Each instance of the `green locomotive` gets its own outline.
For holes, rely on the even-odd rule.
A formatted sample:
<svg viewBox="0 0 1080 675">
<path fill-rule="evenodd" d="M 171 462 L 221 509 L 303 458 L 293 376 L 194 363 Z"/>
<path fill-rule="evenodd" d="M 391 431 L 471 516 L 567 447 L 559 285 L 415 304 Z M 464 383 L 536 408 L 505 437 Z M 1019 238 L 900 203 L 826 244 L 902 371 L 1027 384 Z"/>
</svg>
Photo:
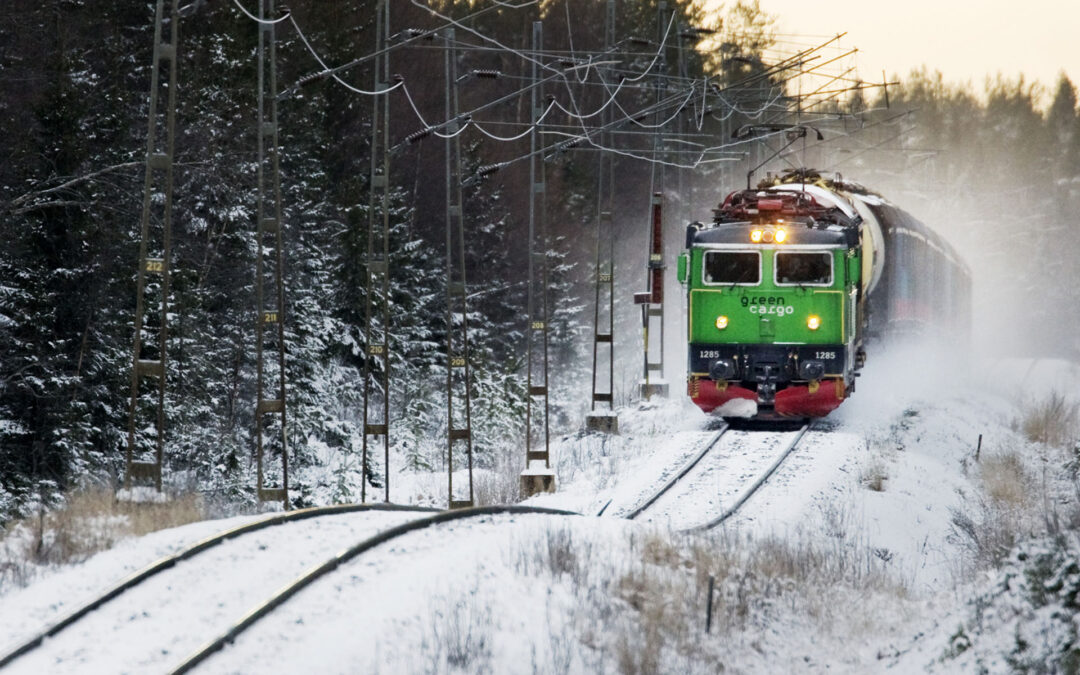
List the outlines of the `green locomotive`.
<svg viewBox="0 0 1080 675">
<path fill-rule="evenodd" d="M 688 394 L 706 412 L 722 416 L 764 419 L 825 416 L 854 391 L 856 373 L 865 361 L 867 338 L 912 325 L 939 324 L 963 330 L 971 276 L 948 244 L 908 214 L 855 184 L 829 181 L 808 170 L 798 170 L 757 189 L 732 192 L 716 211 L 711 226 L 694 223 L 687 228 L 686 250 L 678 258 L 678 278 L 687 288 L 689 352 Z M 930 298 L 918 279 L 926 277 L 950 284 Z"/>
</svg>

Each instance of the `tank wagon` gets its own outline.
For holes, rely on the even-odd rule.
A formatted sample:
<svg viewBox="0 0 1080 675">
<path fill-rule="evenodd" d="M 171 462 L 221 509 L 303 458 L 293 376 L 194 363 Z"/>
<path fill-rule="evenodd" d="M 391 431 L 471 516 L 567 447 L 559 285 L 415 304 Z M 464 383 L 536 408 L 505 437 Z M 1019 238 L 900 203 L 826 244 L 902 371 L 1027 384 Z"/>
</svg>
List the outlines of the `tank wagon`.
<svg viewBox="0 0 1080 675">
<path fill-rule="evenodd" d="M 723 416 L 762 419 L 826 416 L 854 392 L 856 375 L 866 361 L 868 345 L 906 335 L 936 335 L 956 344 L 966 342 L 970 323 L 971 272 L 948 243 L 908 213 L 856 183 L 824 178 L 814 170 L 800 169 L 759 184 L 757 189 L 733 191 L 715 211 L 712 224 L 691 223 L 686 230 L 686 248 L 678 259 L 678 279 L 687 289 L 688 327 L 688 394 L 703 411 Z"/>
</svg>

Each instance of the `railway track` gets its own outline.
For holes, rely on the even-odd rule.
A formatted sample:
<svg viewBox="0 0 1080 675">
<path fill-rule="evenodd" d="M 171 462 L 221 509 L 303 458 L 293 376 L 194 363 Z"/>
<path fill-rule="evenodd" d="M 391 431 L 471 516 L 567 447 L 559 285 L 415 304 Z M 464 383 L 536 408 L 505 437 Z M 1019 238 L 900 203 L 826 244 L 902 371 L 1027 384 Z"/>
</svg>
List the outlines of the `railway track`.
<svg viewBox="0 0 1080 675">
<path fill-rule="evenodd" d="M 378 504 L 321 507 L 279 514 L 228 530 L 198 542 L 175 554 L 162 559 L 134 573 L 97 597 L 81 606 L 0 657 L 0 669 L 37 649 L 45 642 L 132 589 L 225 542 L 278 525 L 319 517 L 367 511 L 412 512 L 421 516 L 383 529 L 326 559 L 247 611 L 218 635 L 201 646 L 170 672 L 185 673 L 198 666 L 302 590 L 362 554 L 411 532 L 452 521 L 501 514 L 580 515 L 570 512 L 539 507 L 500 506 L 448 511 L 415 507 Z M 710 455 L 719 454 L 728 440 L 755 436 L 733 431 L 727 424 L 713 433 L 703 445 L 673 476 L 623 517 L 633 520 L 649 512 L 686 482 Z M 754 480 L 741 483 L 739 496 L 717 516 L 699 524 L 682 528 L 684 532 L 704 531 L 717 526 L 736 514 L 767 481 L 793 452 L 812 425 L 807 424 L 779 444 L 783 446 Z M 145 602 L 141 607 L 154 608 L 153 602 Z"/>
<path fill-rule="evenodd" d="M 318 518 L 366 512 L 398 512 L 426 514 L 440 511 L 432 508 L 386 504 L 353 504 L 311 508 L 277 514 L 244 525 L 229 529 L 199 541 L 177 553 L 163 558 L 133 573 L 107 590 L 41 630 L 0 656 L 0 668 L 5 668 L 42 646 L 47 639 L 55 637 L 64 631 L 133 589 L 159 577 L 179 564 L 205 554 L 223 543 L 277 526 Z"/>
<path fill-rule="evenodd" d="M 658 490 L 624 517 L 633 520 L 643 513 L 664 495 L 668 492 L 692 470 L 698 465 L 701 461 L 719 442 L 726 432 L 731 428 L 726 422 L 697 453 Z"/>
<path fill-rule="evenodd" d="M 521 513 L 525 514 L 580 515 L 572 512 L 536 507 L 512 506 L 496 506 L 454 511 L 448 511 L 410 521 L 378 533 L 342 551 L 304 574 L 261 603 L 253 607 L 231 626 L 188 657 L 170 673 L 177 675 L 186 673 L 197 667 L 298 593 L 341 566 L 364 553 L 409 533 L 446 522 L 489 515 Z M 683 530 L 689 532 L 709 530 L 735 514 L 768 480 L 792 453 L 812 425 L 808 423 L 792 434 L 770 464 L 749 484 L 732 504 L 717 516 L 706 522 Z M 713 433 L 706 443 L 660 488 L 624 517 L 634 519 L 647 511 L 681 482 L 711 453 L 719 446 L 731 429 L 726 424 Z"/>
<path fill-rule="evenodd" d="M 259 621 L 301 591 L 339 567 L 364 553 L 409 533 L 442 523 L 484 516 L 506 514 L 537 514 L 567 516 L 576 516 L 581 514 L 561 510 L 538 507 L 508 505 L 483 507 L 446 511 L 407 522 L 380 532 L 353 545 L 300 576 L 263 602 L 252 608 L 226 630 L 186 658 L 180 665 L 169 672 L 173 675 L 187 673 L 205 661 Z"/>
<path fill-rule="evenodd" d="M 786 432 L 793 436 L 782 442 L 782 447 L 770 464 L 756 473 L 756 477 L 748 482 L 741 482 L 739 495 L 721 513 L 703 523 L 682 528 L 683 532 L 697 532 L 709 530 L 719 525 L 737 513 L 750 498 L 758 491 L 793 452 L 812 425 L 808 422 L 795 432 Z M 623 517 L 633 520 L 653 509 L 665 497 L 671 499 L 677 487 L 681 487 L 688 483 L 688 476 L 699 479 L 703 460 L 716 453 L 725 443 L 725 439 L 732 439 L 731 428 L 727 424 L 715 433 L 701 449 L 663 485 Z M 753 438 L 756 432 L 749 432 L 738 437 L 742 439 Z M 776 434 L 768 434 L 765 439 L 776 439 Z"/>
<path fill-rule="evenodd" d="M 25 666 L 27 672 L 39 671 L 42 666 L 38 658 L 46 655 L 34 653 L 47 640 L 74 626 L 125 593 L 175 567 L 178 563 L 192 559 L 226 541 L 282 524 L 320 517 L 371 511 L 423 514 L 417 518 L 380 530 L 318 564 L 245 613 L 222 633 L 199 648 L 170 672 L 186 673 L 301 590 L 361 554 L 411 532 L 447 522 L 499 514 L 579 515 L 572 512 L 529 506 L 497 506 L 445 511 L 429 508 L 378 504 L 374 505 L 343 505 L 308 509 L 280 514 L 225 531 L 196 543 L 175 554 L 162 559 L 134 573 L 100 595 L 23 642 L 0 658 L 0 668 Z M 130 621 L 140 615 L 140 620 L 151 614 L 162 614 L 154 602 L 159 596 L 144 598 L 139 594 L 132 597 L 142 601 L 133 609 L 120 612 Z M 168 646 L 152 643 L 138 646 L 143 651 L 153 652 L 156 663 L 139 665 L 155 671 L 164 670 L 160 661 L 168 656 Z M 57 665 L 77 673 L 88 666 L 84 660 L 76 664 L 73 657 L 69 664 L 57 659 Z M 109 669 L 131 670 L 114 661 L 114 656 L 107 654 L 96 658 L 107 660 Z M 100 635 L 89 629 L 85 639 L 104 643 Z M 82 658 L 87 658 L 86 647 L 76 646 L 74 651 Z M 175 579 L 178 593 L 191 587 Z M 28 663 L 19 662 L 20 657 L 27 657 Z M 146 632 L 144 628 L 139 635 L 145 639 Z M 203 599 L 203 606 L 214 604 Z"/>
</svg>

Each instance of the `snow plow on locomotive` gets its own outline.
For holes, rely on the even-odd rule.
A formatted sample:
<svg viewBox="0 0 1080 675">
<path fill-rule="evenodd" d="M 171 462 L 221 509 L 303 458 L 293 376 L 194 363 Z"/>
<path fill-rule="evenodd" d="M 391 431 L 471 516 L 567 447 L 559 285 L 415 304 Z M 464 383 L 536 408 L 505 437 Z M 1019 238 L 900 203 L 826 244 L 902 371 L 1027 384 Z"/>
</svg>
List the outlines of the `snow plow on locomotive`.
<svg viewBox="0 0 1080 675">
<path fill-rule="evenodd" d="M 678 276 L 687 293 L 689 350 L 688 394 L 703 411 L 725 417 L 761 420 L 826 416 L 854 392 L 857 373 L 865 361 L 868 344 L 900 335 L 942 333 L 953 340 L 966 336 L 970 319 L 970 272 L 949 244 L 912 216 L 857 184 L 823 178 L 812 170 L 796 170 L 760 184 L 757 189 L 733 191 L 715 211 L 714 223 L 688 225 L 685 250 L 678 259 Z"/>
</svg>

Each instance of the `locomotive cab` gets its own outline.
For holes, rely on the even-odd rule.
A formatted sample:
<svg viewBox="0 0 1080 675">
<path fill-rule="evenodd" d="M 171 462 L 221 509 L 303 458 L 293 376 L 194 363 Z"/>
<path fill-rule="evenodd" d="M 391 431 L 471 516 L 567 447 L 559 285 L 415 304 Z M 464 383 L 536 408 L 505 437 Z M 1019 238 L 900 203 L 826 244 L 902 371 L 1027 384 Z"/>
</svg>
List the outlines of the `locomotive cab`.
<svg viewBox="0 0 1080 675">
<path fill-rule="evenodd" d="M 951 344 L 966 345 L 970 327 L 971 272 L 950 245 L 912 216 L 857 183 L 826 179 L 813 169 L 797 169 L 762 182 L 757 188 L 731 192 L 715 211 L 712 224 L 692 223 L 687 230 L 686 249 L 679 258 L 678 277 L 686 287 L 688 312 L 688 393 L 701 410 L 721 416 L 766 419 L 825 416 L 854 390 L 855 376 L 865 360 L 864 342 L 880 344 L 912 331 L 934 334 Z"/>
<path fill-rule="evenodd" d="M 701 409 L 720 416 L 765 419 L 824 416 L 837 407 L 852 389 L 857 366 L 860 283 L 862 268 L 858 222 L 840 223 L 801 218 L 784 218 L 756 209 L 758 218 L 717 223 L 708 228 L 696 223 L 687 228 L 687 250 L 679 257 L 678 278 L 687 288 L 689 349 L 688 394 Z"/>
</svg>

